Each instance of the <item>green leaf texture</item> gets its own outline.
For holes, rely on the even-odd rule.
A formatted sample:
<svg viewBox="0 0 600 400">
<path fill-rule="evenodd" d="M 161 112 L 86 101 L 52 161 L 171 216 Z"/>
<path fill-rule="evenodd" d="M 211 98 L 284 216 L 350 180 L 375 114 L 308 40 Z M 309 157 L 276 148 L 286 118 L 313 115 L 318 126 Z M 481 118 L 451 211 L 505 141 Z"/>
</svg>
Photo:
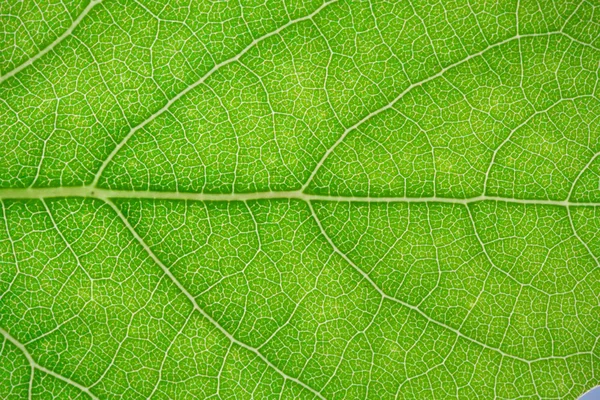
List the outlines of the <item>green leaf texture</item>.
<svg viewBox="0 0 600 400">
<path fill-rule="evenodd" d="M 346 0 L 310 1 L 288 0 L 10 0 L 0 2 L 0 399 L 312 399 L 575 398 L 600 383 L 600 5 L 597 0 Z"/>
</svg>

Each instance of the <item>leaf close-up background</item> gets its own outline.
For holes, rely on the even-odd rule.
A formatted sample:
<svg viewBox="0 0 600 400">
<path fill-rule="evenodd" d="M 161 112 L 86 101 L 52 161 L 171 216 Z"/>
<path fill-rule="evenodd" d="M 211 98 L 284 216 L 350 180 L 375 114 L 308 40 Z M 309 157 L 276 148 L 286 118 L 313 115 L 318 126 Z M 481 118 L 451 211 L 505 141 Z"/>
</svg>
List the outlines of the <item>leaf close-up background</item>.
<svg viewBox="0 0 600 400">
<path fill-rule="evenodd" d="M 4 0 L 0 4 L 0 399 L 247 399 L 415 399 L 436 398 L 575 399 L 600 383 L 600 5 L 597 0 L 328 0 L 230 0 Z"/>
</svg>

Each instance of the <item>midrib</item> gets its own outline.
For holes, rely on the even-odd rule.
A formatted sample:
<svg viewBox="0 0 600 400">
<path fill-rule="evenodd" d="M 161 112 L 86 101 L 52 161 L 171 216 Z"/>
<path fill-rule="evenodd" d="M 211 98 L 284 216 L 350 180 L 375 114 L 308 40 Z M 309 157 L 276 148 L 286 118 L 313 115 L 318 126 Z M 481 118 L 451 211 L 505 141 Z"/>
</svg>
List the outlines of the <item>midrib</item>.
<svg viewBox="0 0 600 400">
<path fill-rule="evenodd" d="M 466 204 L 483 201 L 495 201 L 522 204 L 565 206 L 600 206 L 600 202 L 576 202 L 565 200 L 527 199 L 520 199 L 491 196 L 479 196 L 461 199 L 457 198 L 431 197 L 371 197 L 339 196 L 308 194 L 301 191 L 291 191 L 218 194 L 182 192 L 119 190 L 104 189 L 88 186 L 74 187 L 26 188 L 8 188 L 0 189 L 0 199 L 34 199 L 64 197 L 78 197 L 102 199 L 113 198 L 125 198 L 148 199 L 205 201 L 243 201 L 267 199 L 293 199 L 307 201 L 365 202 L 374 203 L 422 203 L 426 202 L 435 203 Z"/>
</svg>

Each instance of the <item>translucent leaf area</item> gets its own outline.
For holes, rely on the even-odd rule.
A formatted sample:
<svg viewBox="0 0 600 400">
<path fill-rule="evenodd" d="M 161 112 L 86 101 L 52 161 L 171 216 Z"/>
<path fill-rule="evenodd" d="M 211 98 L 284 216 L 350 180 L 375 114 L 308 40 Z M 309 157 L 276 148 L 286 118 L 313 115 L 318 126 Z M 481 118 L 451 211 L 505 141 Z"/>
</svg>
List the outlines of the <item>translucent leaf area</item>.
<svg viewBox="0 0 600 400">
<path fill-rule="evenodd" d="M 309 1 L 287 0 L 10 0 L 0 2 L 0 399 L 492 399 L 574 399 L 600 384 L 600 5 L 597 0 L 347 0 Z"/>
</svg>

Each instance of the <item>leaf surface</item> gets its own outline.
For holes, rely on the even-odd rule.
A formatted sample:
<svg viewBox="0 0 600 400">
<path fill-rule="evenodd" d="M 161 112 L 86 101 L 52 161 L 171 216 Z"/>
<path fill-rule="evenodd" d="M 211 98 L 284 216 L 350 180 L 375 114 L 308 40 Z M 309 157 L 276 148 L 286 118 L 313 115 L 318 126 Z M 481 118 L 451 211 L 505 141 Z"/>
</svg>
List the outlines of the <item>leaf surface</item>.
<svg viewBox="0 0 600 400">
<path fill-rule="evenodd" d="M 91 1 L 8 2 L 0 8 L 0 398 L 140 398 L 407 399 L 420 398 L 576 398 L 600 383 L 600 6 L 593 1 L 379 1 L 141 1 L 95 0 Z"/>
</svg>

